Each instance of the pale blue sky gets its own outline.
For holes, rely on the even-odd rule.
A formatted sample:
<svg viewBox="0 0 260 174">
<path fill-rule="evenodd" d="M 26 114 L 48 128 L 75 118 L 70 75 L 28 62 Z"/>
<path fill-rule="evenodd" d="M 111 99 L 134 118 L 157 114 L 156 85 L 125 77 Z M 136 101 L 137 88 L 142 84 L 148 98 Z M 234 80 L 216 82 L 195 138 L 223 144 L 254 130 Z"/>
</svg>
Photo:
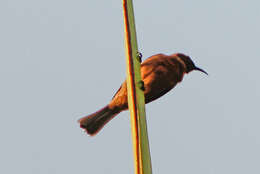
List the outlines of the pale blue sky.
<svg viewBox="0 0 260 174">
<path fill-rule="evenodd" d="M 133 159 L 129 117 L 129 112 L 122 113 L 108 124 L 96 137 L 89 137 L 79 128 L 77 121 L 80 117 L 93 112 L 107 104 L 125 77 L 125 58 L 122 8 L 122 2 L 114 0 L 99 1 L 67 0 L 0 0 L 0 7 L 0 116 L 0 165 L 0 173 L 9 174 L 61 174 L 83 173 L 100 174 L 133 173 Z M 193 72 L 185 77 L 182 83 L 164 97 L 146 106 L 153 168 L 153 173 L 204 174 L 260 174 L 260 168 L 260 104 L 260 67 L 260 2 L 256 0 L 205 1 L 169 0 L 161 1 L 134 1 L 139 48 L 145 58 L 157 53 L 171 54 L 177 52 L 182 52 L 190 55 L 198 66 L 204 69 L 211 75 L 207 76 L 198 72 Z"/>
</svg>

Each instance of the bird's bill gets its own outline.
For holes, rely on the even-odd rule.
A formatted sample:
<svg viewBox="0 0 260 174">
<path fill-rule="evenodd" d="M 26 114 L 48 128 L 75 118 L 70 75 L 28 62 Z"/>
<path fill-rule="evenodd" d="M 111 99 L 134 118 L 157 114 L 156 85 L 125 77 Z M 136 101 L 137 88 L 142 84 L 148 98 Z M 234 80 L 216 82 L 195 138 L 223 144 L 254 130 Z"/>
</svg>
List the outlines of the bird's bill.
<svg viewBox="0 0 260 174">
<path fill-rule="evenodd" d="M 202 69 L 197 67 L 196 66 L 194 70 L 200 71 L 206 74 L 207 76 L 208 74 L 208 73 Z"/>
</svg>

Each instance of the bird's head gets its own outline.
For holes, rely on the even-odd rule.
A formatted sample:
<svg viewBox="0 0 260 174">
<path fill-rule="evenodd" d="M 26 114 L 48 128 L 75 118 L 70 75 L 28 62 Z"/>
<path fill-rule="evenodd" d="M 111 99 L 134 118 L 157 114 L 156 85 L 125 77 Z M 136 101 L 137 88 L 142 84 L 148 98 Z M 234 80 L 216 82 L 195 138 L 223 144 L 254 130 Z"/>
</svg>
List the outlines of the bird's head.
<svg viewBox="0 0 260 174">
<path fill-rule="evenodd" d="M 187 56 L 181 53 L 177 53 L 176 56 L 182 60 L 186 66 L 186 73 L 188 73 L 194 70 L 200 71 L 208 75 L 208 73 L 202 69 L 198 67 L 195 66 L 195 65 L 189 56 Z"/>
</svg>

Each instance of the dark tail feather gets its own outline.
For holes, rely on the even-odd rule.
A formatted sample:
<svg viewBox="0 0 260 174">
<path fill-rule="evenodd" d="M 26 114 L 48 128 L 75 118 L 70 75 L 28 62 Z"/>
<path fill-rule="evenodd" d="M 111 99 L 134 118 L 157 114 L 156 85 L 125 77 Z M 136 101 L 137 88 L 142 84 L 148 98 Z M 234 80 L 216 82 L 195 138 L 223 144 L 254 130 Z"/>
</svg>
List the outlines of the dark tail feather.
<svg viewBox="0 0 260 174">
<path fill-rule="evenodd" d="M 106 105 L 105 107 L 94 113 L 90 115 L 84 117 L 79 120 L 80 126 L 81 128 L 85 129 L 88 134 L 92 136 L 99 132 L 104 126 L 104 125 L 117 115 L 120 112 L 116 112 L 113 110 L 109 109 L 108 105 L 107 107 Z"/>
</svg>

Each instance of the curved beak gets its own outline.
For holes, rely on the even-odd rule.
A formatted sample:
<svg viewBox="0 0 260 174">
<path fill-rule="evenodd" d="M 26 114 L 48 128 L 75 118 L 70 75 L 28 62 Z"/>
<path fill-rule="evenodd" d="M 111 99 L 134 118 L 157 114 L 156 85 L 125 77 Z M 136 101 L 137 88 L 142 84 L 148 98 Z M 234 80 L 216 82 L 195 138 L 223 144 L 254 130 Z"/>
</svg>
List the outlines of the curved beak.
<svg viewBox="0 0 260 174">
<path fill-rule="evenodd" d="M 207 76 L 208 74 L 208 73 L 202 69 L 201 68 L 195 67 L 194 70 L 200 71 L 206 74 Z"/>
</svg>

